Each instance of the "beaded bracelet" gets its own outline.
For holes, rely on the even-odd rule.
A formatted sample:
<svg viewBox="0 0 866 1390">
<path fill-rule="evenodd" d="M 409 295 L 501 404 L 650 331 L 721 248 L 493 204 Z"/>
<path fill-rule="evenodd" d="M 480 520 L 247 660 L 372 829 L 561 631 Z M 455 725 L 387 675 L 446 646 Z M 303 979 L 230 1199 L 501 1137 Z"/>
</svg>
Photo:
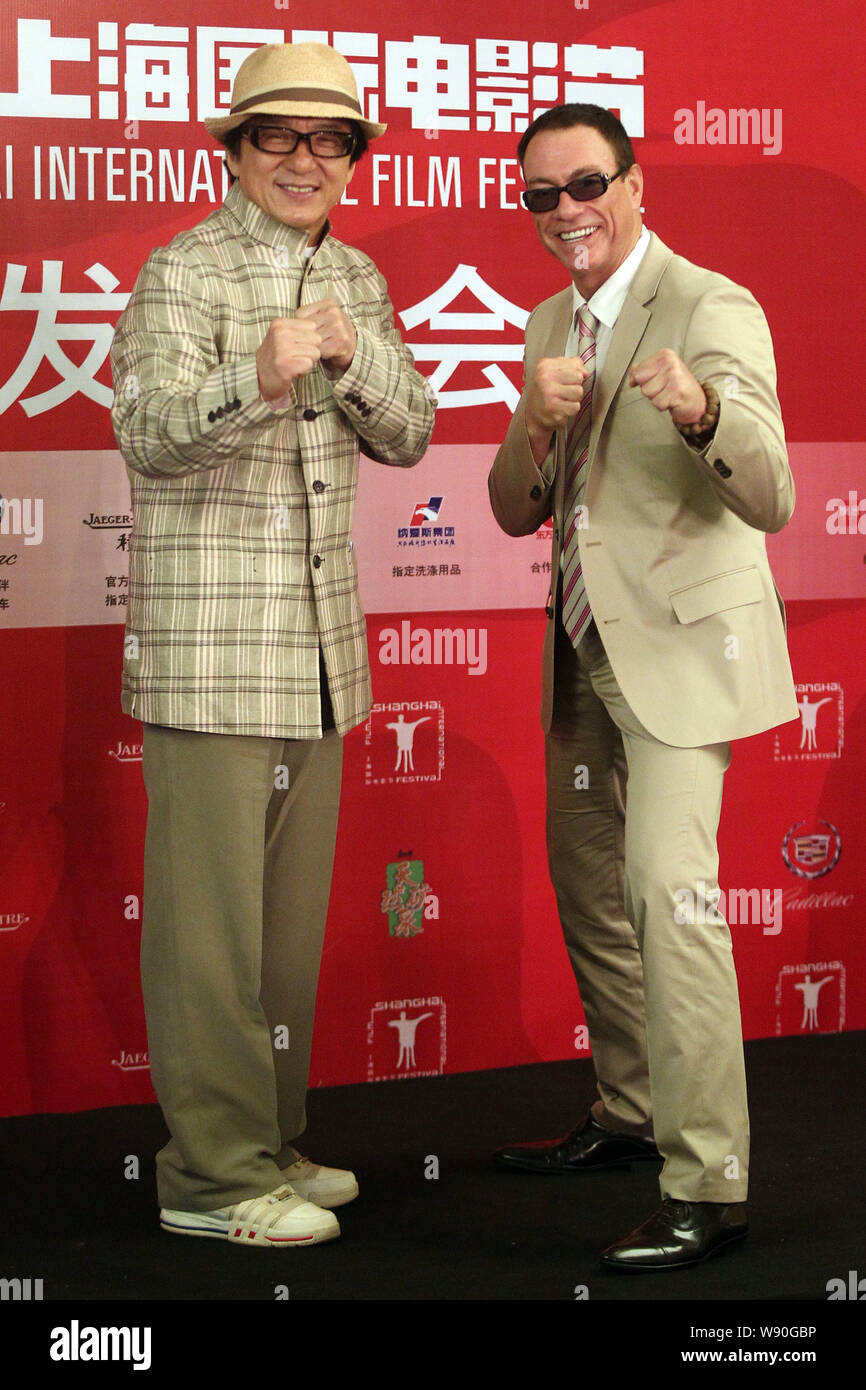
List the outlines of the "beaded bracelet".
<svg viewBox="0 0 866 1390">
<path fill-rule="evenodd" d="M 677 424 L 678 431 L 691 442 L 706 434 L 708 440 L 714 432 L 720 413 L 720 403 L 718 395 L 714 388 L 707 383 L 700 383 L 706 398 L 707 409 L 698 421 L 690 424 Z"/>
</svg>

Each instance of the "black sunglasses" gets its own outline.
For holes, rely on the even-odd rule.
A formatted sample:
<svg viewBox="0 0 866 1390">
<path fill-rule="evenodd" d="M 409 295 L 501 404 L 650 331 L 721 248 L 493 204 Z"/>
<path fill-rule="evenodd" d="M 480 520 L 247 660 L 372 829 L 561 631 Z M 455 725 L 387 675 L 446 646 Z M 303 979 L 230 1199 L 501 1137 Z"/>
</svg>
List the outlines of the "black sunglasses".
<svg viewBox="0 0 866 1390">
<path fill-rule="evenodd" d="M 241 133 L 258 149 L 267 153 L 290 154 L 296 150 L 300 142 L 305 142 L 313 155 L 320 158 L 341 158 L 353 153 L 356 143 L 354 133 L 326 129 L 305 133 L 280 125 L 259 124 L 245 130 Z"/>
<path fill-rule="evenodd" d="M 628 169 L 621 169 L 614 177 L 601 173 L 596 173 L 573 179 L 566 185 L 559 187 L 542 187 L 525 190 L 522 194 L 522 200 L 526 208 L 533 213 L 542 213 L 551 211 L 557 207 L 562 193 L 567 192 L 570 198 L 578 202 L 592 201 L 604 195 L 610 184 L 625 173 Z"/>
</svg>

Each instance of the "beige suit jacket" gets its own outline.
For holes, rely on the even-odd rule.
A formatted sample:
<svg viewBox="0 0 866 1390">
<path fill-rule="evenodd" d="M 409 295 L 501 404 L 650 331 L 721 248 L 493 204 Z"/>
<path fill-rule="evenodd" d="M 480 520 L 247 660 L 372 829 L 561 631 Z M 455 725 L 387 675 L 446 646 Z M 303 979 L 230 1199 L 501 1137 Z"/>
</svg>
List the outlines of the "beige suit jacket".
<svg viewBox="0 0 866 1390">
<path fill-rule="evenodd" d="M 778 400 L 772 343 L 764 315 L 749 291 L 674 254 L 654 234 L 615 326 L 605 364 L 594 386 L 593 416 L 579 546 L 589 604 L 618 682 L 634 713 L 654 737 L 676 747 L 693 747 L 752 735 L 798 716 L 784 627 L 784 609 L 769 568 L 764 533 L 780 531 L 793 513 L 794 494 Z M 541 468 L 534 461 L 525 427 L 525 390 L 488 478 L 491 501 L 499 525 L 512 536 L 532 533 L 552 515 L 554 522 L 551 592 L 557 594 L 563 529 L 565 429 L 557 431 Z M 628 367 L 667 347 L 677 352 L 699 381 L 713 383 L 721 401 L 720 417 L 712 443 L 701 453 L 685 442 L 667 412 L 659 412 L 628 379 Z M 536 307 L 526 329 L 525 380 L 530 381 L 540 357 L 563 355 L 573 313 L 570 287 Z M 545 643 L 542 721 L 550 729 L 554 686 L 554 620 L 549 625 Z"/>
</svg>

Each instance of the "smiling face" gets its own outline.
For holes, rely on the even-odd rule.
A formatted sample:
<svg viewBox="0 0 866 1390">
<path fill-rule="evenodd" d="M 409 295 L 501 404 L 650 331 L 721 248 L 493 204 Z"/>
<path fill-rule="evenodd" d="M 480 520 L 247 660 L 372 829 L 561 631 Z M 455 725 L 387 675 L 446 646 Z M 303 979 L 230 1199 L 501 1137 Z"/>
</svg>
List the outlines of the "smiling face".
<svg viewBox="0 0 866 1390">
<path fill-rule="evenodd" d="M 272 154 L 259 150 L 247 139 L 241 139 L 237 157 L 227 150 L 226 157 L 230 171 L 237 179 L 245 196 L 278 221 L 309 234 L 310 241 L 315 241 L 331 210 L 339 201 L 355 170 L 348 155 L 341 158 L 316 158 L 305 142 L 299 142 L 292 154 Z M 274 116 L 274 122 L 306 134 L 325 129 L 352 132 L 350 121 L 335 118 Z"/>
<path fill-rule="evenodd" d="M 641 230 L 642 172 L 636 164 L 608 187 L 600 198 L 578 203 L 563 191 L 557 207 L 548 213 L 533 214 L 537 232 L 543 244 L 568 270 L 581 295 L 587 300 L 613 273 L 636 245 Z M 531 139 L 524 155 L 523 172 L 527 187 L 563 186 L 576 177 L 601 172 L 613 177 L 618 171 L 615 153 L 603 135 L 592 127 L 578 125 L 563 129 L 545 128 Z"/>
</svg>

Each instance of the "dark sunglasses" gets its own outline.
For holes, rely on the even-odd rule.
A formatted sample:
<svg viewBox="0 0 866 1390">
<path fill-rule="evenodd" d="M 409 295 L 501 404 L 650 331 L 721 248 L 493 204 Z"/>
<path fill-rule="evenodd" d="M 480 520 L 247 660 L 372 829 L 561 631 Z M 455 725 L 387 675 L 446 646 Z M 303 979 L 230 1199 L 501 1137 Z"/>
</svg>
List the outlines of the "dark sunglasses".
<svg viewBox="0 0 866 1390">
<path fill-rule="evenodd" d="M 595 173 L 574 179 L 562 187 L 542 187 L 525 190 L 522 194 L 522 200 L 526 208 L 532 213 L 542 213 L 551 211 L 557 207 L 562 193 L 567 192 L 570 198 L 577 202 L 591 201 L 603 196 L 610 184 L 628 171 L 624 168 L 612 177 L 603 173 Z"/>
<path fill-rule="evenodd" d="M 313 155 L 320 158 L 341 158 L 353 153 L 356 142 L 354 134 L 335 130 L 319 130 L 306 134 L 281 125 L 262 124 L 243 130 L 242 135 L 258 149 L 266 153 L 288 154 L 293 153 L 301 141 L 305 142 Z"/>
</svg>

